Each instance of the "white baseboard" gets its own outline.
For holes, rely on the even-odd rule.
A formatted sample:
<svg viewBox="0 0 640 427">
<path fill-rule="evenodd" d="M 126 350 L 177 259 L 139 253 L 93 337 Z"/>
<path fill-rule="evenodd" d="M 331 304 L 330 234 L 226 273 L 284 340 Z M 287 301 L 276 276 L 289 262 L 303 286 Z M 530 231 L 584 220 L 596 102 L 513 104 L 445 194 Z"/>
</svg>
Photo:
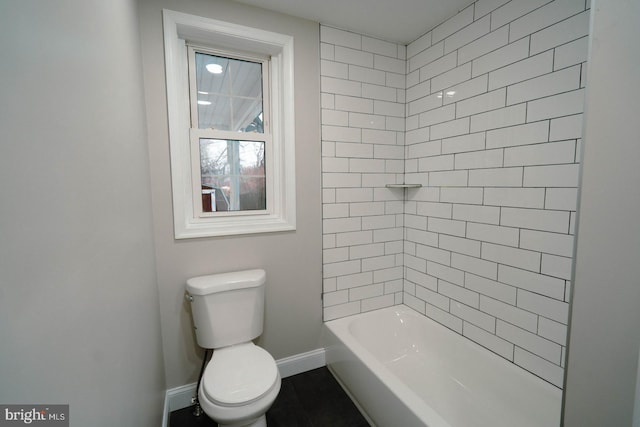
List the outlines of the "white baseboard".
<svg viewBox="0 0 640 427">
<path fill-rule="evenodd" d="M 166 390 L 165 397 L 163 419 L 162 427 L 167 427 L 169 415 L 172 411 L 178 410 L 192 405 L 192 399 L 196 394 L 197 383 L 192 383 Z"/>
<path fill-rule="evenodd" d="M 324 348 L 314 350 L 285 358 L 276 361 L 281 377 L 284 378 L 318 368 L 326 365 L 325 352 Z M 192 399 L 196 394 L 197 383 L 192 383 L 166 390 L 165 398 L 163 420 L 162 427 L 167 427 L 170 412 L 184 408 L 192 405 Z"/>
<path fill-rule="evenodd" d="M 281 359 L 276 361 L 281 377 L 284 378 L 315 369 L 326 365 L 325 353 L 325 349 L 322 348 Z"/>
</svg>

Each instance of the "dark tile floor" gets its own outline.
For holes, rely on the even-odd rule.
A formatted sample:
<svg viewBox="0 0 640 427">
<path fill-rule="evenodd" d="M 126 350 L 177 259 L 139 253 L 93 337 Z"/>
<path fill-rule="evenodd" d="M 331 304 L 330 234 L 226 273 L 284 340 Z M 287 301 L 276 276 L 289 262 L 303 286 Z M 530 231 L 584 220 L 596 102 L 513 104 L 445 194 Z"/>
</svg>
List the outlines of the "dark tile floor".
<svg viewBox="0 0 640 427">
<path fill-rule="evenodd" d="M 281 390 L 271 409 L 267 413 L 267 422 L 269 427 L 368 427 L 369 425 L 326 367 L 323 367 L 283 379 Z M 217 427 L 217 424 L 204 415 L 200 417 L 192 416 L 193 408 L 185 408 L 170 413 L 170 427 Z"/>
</svg>

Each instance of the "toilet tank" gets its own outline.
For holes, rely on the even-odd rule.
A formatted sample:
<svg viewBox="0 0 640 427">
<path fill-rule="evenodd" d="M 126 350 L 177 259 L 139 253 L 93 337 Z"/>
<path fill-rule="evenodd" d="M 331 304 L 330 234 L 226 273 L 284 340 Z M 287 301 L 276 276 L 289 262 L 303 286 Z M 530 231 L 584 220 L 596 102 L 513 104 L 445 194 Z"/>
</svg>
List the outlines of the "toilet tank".
<svg viewBox="0 0 640 427">
<path fill-rule="evenodd" d="M 186 289 L 191 304 L 193 321 L 198 345 L 204 348 L 219 348 L 250 341 L 261 335 L 263 330 L 264 304 L 264 286 L 266 278 L 265 270 L 257 269 L 253 270 L 216 274 L 197 277 L 187 280 Z"/>
</svg>

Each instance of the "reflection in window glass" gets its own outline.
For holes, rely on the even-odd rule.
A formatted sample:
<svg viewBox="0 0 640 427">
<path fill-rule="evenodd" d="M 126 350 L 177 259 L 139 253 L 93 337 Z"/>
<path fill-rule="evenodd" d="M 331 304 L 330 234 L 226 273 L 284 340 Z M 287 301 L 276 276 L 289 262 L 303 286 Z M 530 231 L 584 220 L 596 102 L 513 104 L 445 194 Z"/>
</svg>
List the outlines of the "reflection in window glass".
<svg viewBox="0 0 640 427">
<path fill-rule="evenodd" d="M 262 64 L 255 62 L 232 59 L 204 53 L 195 52 L 197 101 L 198 107 L 198 128 L 203 129 L 212 129 L 245 132 L 257 132 L 262 133 L 263 109 Z"/>
<path fill-rule="evenodd" d="M 215 139 L 200 139 L 202 202 L 203 212 L 254 210 L 266 210 L 265 142 L 260 141 L 221 140 Z"/>
</svg>

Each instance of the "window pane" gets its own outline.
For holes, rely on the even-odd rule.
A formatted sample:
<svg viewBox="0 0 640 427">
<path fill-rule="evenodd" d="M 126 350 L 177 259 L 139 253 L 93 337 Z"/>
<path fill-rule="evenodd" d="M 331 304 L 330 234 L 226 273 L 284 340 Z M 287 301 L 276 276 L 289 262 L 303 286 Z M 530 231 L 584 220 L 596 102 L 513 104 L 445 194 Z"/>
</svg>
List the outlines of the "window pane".
<svg viewBox="0 0 640 427">
<path fill-rule="evenodd" d="M 199 128 L 210 128 L 222 130 L 230 130 L 229 125 L 231 122 L 231 101 L 230 97 L 221 95 L 203 95 L 199 93 L 198 96 L 198 118 Z"/>
<path fill-rule="evenodd" d="M 262 65 L 258 63 L 246 61 L 234 60 L 230 60 L 230 67 L 233 77 L 231 81 L 232 85 L 232 93 L 236 96 L 254 98 L 262 98 Z"/>
<path fill-rule="evenodd" d="M 200 139 L 201 178 L 202 192 L 202 204 L 203 212 L 224 211 L 266 210 L 266 187 L 264 142 L 254 141 Z"/>
<path fill-rule="evenodd" d="M 198 127 L 244 132 L 257 132 L 262 133 L 262 117 L 263 113 L 262 94 L 262 63 L 226 58 L 209 54 L 195 52 L 197 102 L 198 106 Z"/>
</svg>

